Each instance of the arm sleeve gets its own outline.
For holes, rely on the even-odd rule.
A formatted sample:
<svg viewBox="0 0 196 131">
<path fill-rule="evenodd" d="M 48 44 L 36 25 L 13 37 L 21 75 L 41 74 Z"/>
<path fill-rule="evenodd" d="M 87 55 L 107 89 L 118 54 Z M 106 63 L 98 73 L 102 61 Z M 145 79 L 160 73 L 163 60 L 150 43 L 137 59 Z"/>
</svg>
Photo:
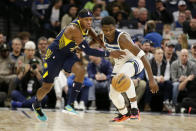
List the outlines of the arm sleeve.
<svg viewBox="0 0 196 131">
<path fill-rule="evenodd" d="M 100 57 L 107 57 L 111 54 L 107 51 L 102 51 L 90 48 L 87 42 L 86 41 L 85 39 L 84 41 L 82 41 L 79 45 L 80 48 L 88 55 L 90 55 Z"/>
</svg>

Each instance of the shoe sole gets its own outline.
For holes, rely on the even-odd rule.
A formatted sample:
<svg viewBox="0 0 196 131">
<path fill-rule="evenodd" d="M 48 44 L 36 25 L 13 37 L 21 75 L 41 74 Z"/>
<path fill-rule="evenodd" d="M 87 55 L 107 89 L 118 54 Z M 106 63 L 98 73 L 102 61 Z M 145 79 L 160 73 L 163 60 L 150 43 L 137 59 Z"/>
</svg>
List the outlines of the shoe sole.
<svg viewBox="0 0 196 131">
<path fill-rule="evenodd" d="M 125 117 L 119 120 L 111 120 L 111 122 L 121 122 L 126 120 L 130 117 Z"/>
<path fill-rule="evenodd" d="M 74 115 L 78 115 L 77 111 L 76 113 L 65 110 L 62 110 L 62 112 L 67 114 Z"/>
</svg>

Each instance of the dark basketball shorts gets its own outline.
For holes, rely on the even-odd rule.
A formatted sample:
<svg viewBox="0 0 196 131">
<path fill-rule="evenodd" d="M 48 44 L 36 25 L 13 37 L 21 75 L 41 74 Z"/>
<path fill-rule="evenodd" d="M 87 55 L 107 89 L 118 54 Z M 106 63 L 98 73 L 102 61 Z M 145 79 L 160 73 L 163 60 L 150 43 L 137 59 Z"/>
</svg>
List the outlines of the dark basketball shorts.
<svg viewBox="0 0 196 131">
<path fill-rule="evenodd" d="M 53 83 L 55 77 L 59 75 L 59 72 L 63 69 L 67 72 L 69 72 L 70 74 L 73 65 L 74 63 L 80 61 L 80 60 L 74 53 L 69 55 L 63 55 L 62 53 L 58 52 L 52 52 L 50 56 L 46 57 L 45 61 L 43 66 L 44 66 L 43 74 L 42 78 L 43 76 L 43 82 L 49 83 Z"/>
</svg>

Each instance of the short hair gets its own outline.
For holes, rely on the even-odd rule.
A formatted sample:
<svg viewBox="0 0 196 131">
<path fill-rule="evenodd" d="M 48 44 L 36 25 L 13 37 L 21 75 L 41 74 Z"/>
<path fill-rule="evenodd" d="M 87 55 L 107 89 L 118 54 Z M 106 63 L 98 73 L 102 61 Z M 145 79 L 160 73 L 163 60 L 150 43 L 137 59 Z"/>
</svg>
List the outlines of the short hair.
<svg viewBox="0 0 196 131">
<path fill-rule="evenodd" d="M 102 5 L 100 4 L 98 4 L 94 6 L 92 11 L 94 12 L 98 9 L 100 8 L 102 11 Z"/>
<path fill-rule="evenodd" d="M 102 26 L 105 25 L 112 25 L 110 24 L 115 25 L 116 25 L 116 23 L 115 19 L 111 16 L 107 16 L 105 17 L 101 20 L 101 24 Z"/>
<path fill-rule="evenodd" d="M 90 11 L 87 9 L 83 9 L 79 11 L 78 16 L 79 17 L 83 18 L 86 17 L 92 17 L 93 16 L 91 11 Z"/>
<path fill-rule="evenodd" d="M 15 41 L 19 41 L 22 45 L 22 42 L 20 38 L 17 37 L 12 40 L 12 45 Z"/>
<path fill-rule="evenodd" d="M 41 40 L 46 41 L 47 41 L 49 40 L 45 37 L 43 36 L 39 38 L 38 41 L 38 45 Z"/>
</svg>

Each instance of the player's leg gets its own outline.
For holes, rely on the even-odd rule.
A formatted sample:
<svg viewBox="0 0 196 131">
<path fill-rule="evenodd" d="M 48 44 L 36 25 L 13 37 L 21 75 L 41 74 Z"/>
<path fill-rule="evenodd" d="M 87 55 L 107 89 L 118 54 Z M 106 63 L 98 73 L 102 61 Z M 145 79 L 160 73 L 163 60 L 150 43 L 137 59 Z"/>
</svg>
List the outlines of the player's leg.
<svg viewBox="0 0 196 131">
<path fill-rule="evenodd" d="M 43 76 L 43 80 L 42 87 L 38 89 L 38 90 L 36 94 L 36 100 L 32 105 L 33 108 L 36 114 L 38 119 L 42 121 L 46 121 L 47 119 L 47 118 L 44 112 L 42 111 L 41 104 L 42 99 L 49 93 L 53 86 L 53 82 L 55 77 L 58 76 L 59 72 L 60 72 L 61 68 L 60 68 L 62 64 L 61 61 L 57 61 L 55 57 L 51 57 L 46 61 L 45 61 L 44 65 Z"/>
<path fill-rule="evenodd" d="M 121 95 L 122 94 L 114 90 L 115 89 L 111 86 L 113 85 L 110 85 L 110 89 L 109 96 L 113 103 L 116 107 L 118 110 L 120 114 L 116 117 L 113 119 L 113 121 L 120 122 L 125 120 L 129 118 L 130 116 L 129 112 L 125 104 L 125 102 L 124 97 Z"/>
<path fill-rule="evenodd" d="M 82 64 L 79 59 L 75 54 L 74 56 L 69 58 L 64 65 L 63 69 L 68 72 L 71 72 L 75 74 L 74 82 L 73 83 L 73 87 L 71 88 L 71 92 L 69 96 L 67 104 L 65 108 L 65 110 L 70 112 L 73 113 L 77 114 L 75 110 L 73 109 L 74 101 L 75 101 L 77 97 L 80 92 L 80 89 L 82 85 L 84 80 L 85 70 L 84 66 Z M 70 64 L 67 64 L 68 63 Z"/>
<path fill-rule="evenodd" d="M 130 89 L 129 87 L 128 90 L 126 92 L 127 97 L 129 98 L 131 106 L 131 114 L 134 116 L 132 117 L 137 117 L 139 116 L 138 111 L 137 101 L 136 97 L 136 93 L 134 84 L 132 80 L 131 81 Z M 132 62 L 128 62 L 124 64 L 119 72 L 119 73 L 123 73 L 129 76 L 130 78 L 134 76 L 138 69 L 137 69 L 138 67 L 134 65 L 136 63 Z"/>
</svg>

